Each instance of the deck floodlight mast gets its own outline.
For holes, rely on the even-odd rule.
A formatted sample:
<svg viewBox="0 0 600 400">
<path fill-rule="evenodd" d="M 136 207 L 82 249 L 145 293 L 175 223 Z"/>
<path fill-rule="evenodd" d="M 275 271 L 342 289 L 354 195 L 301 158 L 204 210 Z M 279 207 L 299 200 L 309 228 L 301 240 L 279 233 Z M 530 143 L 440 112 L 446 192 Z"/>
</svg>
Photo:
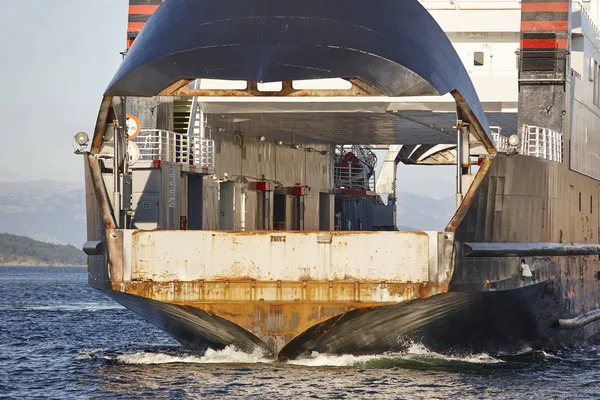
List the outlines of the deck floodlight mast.
<svg viewBox="0 0 600 400">
<path fill-rule="evenodd" d="M 84 132 L 79 132 L 74 136 L 73 141 L 73 147 L 76 155 L 77 154 L 81 154 L 85 152 L 89 143 L 89 136 Z"/>
</svg>

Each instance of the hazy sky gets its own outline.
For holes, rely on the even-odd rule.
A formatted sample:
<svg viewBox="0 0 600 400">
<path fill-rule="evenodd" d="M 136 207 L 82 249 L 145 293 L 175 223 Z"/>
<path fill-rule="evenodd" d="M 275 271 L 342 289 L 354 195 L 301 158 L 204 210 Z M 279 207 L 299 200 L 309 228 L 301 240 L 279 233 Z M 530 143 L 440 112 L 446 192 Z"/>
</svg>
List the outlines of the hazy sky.
<svg viewBox="0 0 600 400">
<path fill-rule="evenodd" d="M 51 179 L 83 183 L 83 159 L 73 154 L 71 143 L 73 135 L 80 130 L 92 134 L 99 105 L 104 91 L 121 61 L 120 52 L 125 49 L 128 0 L 105 0 L 97 1 L 75 0 L 2 0 L 2 11 L 0 15 L 0 52 L 1 56 L 0 87 L 0 181 Z M 399 171 L 398 190 L 438 197 L 453 195 L 454 168 L 420 168 L 400 166 Z"/>
<path fill-rule="evenodd" d="M 82 158 L 73 154 L 71 143 L 73 135 L 79 131 L 92 132 L 103 92 L 122 59 L 119 53 L 125 46 L 128 0 L 106 0 L 96 1 L 74 0 L 2 0 L 2 11 L 0 15 L 0 136 L 0 181 L 20 179 L 50 179 L 83 182 Z"/>
</svg>

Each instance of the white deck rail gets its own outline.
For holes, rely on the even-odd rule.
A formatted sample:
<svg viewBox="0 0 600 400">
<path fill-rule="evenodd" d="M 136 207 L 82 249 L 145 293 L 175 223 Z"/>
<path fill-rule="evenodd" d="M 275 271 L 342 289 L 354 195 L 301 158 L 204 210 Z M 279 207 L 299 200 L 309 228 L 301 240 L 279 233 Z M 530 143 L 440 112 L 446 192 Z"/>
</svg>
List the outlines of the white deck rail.
<svg viewBox="0 0 600 400">
<path fill-rule="evenodd" d="M 546 128 L 535 126 L 523 125 L 522 148 L 522 154 L 537 157 L 551 161 L 559 162 L 563 162 L 563 152 L 564 148 L 563 141 L 563 134 Z"/>
<path fill-rule="evenodd" d="M 139 149 L 139 160 L 144 161 L 148 161 L 159 160 L 167 162 L 182 163 L 189 163 L 187 136 L 177 133 L 165 130 L 153 129 L 144 129 L 134 138 L 130 140 L 135 143 Z"/>
<path fill-rule="evenodd" d="M 153 161 L 158 160 L 162 161 L 196 166 L 209 173 L 214 173 L 215 151 L 214 140 L 194 136 L 190 143 L 188 135 L 160 129 L 142 129 L 138 135 L 129 141 L 134 142 L 139 150 L 139 156 L 136 161 Z"/>
<path fill-rule="evenodd" d="M 214 174 L 215 158 L 215 144 L 214 140 L 201 137 L 197 136 L 194 136 L 193 141 L 193 151 L 194 165 L 207 169 L 209 174 Z"/>
<path fill-rule="evenodd" d="M 496 149 L 499 152 L 505 153 L 509 151 L 508 137 L 502 135 L 502 128 L 498 126 L 490 126 L 490 131 L 491 131 Z"/>
</svg>

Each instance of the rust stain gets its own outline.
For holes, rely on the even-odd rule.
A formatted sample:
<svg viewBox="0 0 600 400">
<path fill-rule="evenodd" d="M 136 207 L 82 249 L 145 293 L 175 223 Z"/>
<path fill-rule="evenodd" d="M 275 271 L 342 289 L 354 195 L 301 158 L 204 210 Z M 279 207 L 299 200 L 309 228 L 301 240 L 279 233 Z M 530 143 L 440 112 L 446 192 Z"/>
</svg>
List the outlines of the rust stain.
<svg viewBox="0 0 600 400">
<path fill-rule="evenodd" d="M 177 96 L 180 91 L 185 91 L 187 86 L 193 80 L 186 79 L 182 79 L 170 85 L 158 94 L 158 96 Z"/>
<path fill-rule="evenodd" d="M 110 113 L 111 113 L 112 97 L 105 96 L 102 100 L 101 106 L 99 112 L 96 123 L 92 140 L 92 144 L 90 150 L 90 154 L 99 154 L 105 129 Z"/>
<path fill-rule="evenodd" d="M 282 231 L 256 230 L 246 230 L 242 231 L 238 230 L 224 231 L 213 231 L 205 230 L 201 233 L 210 234 L 215 237 L 220 236 L 226 237 L 229 236 L 269 236 L 274 234 L 286 237 L 292 235 L 310 236 L 316 234 L 320 237 L 324 238 L 323 231 L 314 230 L 296 231 L 289 231 L 282 235 Z M 412 231 L 405 232 L 401 231 L 333 231 L 327 233 L 327 237 L 338 238 L 372 235 L 374 236 L 381 235 L 395 235 L 404 237 L 411 236 L 423 236 L 427 237 L 427 233 L 424 232 Z M 150 231 L 137 230 L 132 233 L 133 236 L 162 233 L 180 233 L 183 231 L 165 230 L 158 229 Z"/>
<path fill-rule="evenodd" d="M 263 340 L 276 337 L 282 338 L 287 342 L 314 325 L 336 316 L 342 317 L 348 311 L 394 304 L 398 302 L 427 297 L 448 291 L 448 286 L 436 284 L 432 282 L 407 282 L 362 280 L 352 279 L 338 280 L 260 281 L 247 277 L 227 277 L 219 280 L 212 280 L 157 282 L 147 281 L 125 282 L 112 282 L 113 290 L 158 301 L 199 309 L 211 314 L 227 319 L 250 331 Z"/>
<path fill-rule="evenodd" d="M 458 106 L 466 117 L 468 121 L 474 129 L 478 136 L 485 146 L 488 153 L 492 154 L 495 150 L 494 143 L 490 139 L 481 123 L 475 115 L 471 109 L 469 105 L 462 96 L 457 90 L 452 90 L 450 93 L 454 98 Z"/>
<path fill-rule="evenodd" d="M 321 89 L 315 90 L 306 89 L 304 90 L 294 89 L 292 81 L 282 81 L 282 90 L 276 91 L 259 91 L 257 82 L 247 82 L 247 89 L 215 89 L 211 90 L 201 89 L 193 89 L 188 86 L 191 81 L 185 79 L 176 82 L 166 88 L 157 95 L 162 96 L 182 96 L 219 97 L 326 97 L 349 96 L 378 96 L 382 97 L 386 95 L 376 88 L 358 79 L 352 79 L 348 81 L 353 85 L 350 89 L 345 90 L 335 89 L 326 90 Z"/>
</svg>

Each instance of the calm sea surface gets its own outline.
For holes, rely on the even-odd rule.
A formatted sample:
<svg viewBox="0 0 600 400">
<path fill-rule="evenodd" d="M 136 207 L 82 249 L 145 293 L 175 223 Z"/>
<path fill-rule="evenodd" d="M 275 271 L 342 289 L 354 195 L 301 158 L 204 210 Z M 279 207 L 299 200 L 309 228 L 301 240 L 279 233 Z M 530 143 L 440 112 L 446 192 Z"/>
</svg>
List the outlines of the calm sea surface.
<svg viewBox="0 0 600 400">
<path fill-rule="evenodd" d="M 327 399 L 433 399 L 440 398 L 467 399 L 600 398 L 600 342 L 589 342 L 577 347 L 549 353 L 525 351 L 521 356 L 500 359 L 481 354 L 458 357 L 442 356 L 431 352 L 415 343 L 407 353 L 368 357 L 314 355 L 310 358 L 288 363 L 279 363 L 260 354 L 245 354 L 231 348 L 199 355 L 185 350 L 166 335 L 99 293 L 87 287 L 87 274 L 85 268 L 42 268 L 0 267 L 0 398 L 29 398 L 52 399 L 77 398 L 178 398 Z"/>
</svg>

